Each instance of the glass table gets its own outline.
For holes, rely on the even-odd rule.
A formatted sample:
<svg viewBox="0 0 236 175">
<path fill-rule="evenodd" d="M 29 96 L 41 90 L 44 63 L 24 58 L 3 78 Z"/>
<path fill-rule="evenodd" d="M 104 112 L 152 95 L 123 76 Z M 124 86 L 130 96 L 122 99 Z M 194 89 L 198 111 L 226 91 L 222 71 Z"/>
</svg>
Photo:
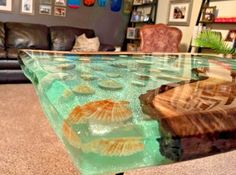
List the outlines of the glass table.
<svg viewBox="0 0 236 175">
<path fill-rule="evenodd" d="M 211 155 L 236 149 L 236 102 L 235 98 L 236 92 L 236 61 L 231 59 L 225 59 L 210 55 L 172 54 L 114 53 L 80 53 L 76 54 L 69 52 L 52 52 L 28 50 L 21 50 L 19 61 L 26 76 L 31 80 L 40 99 L 41 104 L 50 123 L 72 158 L 74 163 L 82 174 L 88 175 L 116 173 L 121 173 L 127 170 L 142 167 L 162 165 Z"/>
</svg>

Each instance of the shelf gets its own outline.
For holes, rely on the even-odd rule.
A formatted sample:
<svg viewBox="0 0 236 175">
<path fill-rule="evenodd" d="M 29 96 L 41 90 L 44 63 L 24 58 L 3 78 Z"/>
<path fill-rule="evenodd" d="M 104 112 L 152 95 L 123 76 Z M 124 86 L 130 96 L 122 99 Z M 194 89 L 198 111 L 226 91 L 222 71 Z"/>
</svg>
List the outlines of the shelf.
<svg viewBox="0 0 236 175">
<path fill-rule="evenodd" d="M 236 22 L 209 22 L 203 21 L 199 21 L 199 23 L 208 24 L 236 24 Z"/>
<path fill-rule="evenodd" d="M 146 6 L 150 6 L 154 4 L 156 2 L 149 2 L 151 3 L 138 4 L 133 4 L 133 7 Z"/>
</svg>

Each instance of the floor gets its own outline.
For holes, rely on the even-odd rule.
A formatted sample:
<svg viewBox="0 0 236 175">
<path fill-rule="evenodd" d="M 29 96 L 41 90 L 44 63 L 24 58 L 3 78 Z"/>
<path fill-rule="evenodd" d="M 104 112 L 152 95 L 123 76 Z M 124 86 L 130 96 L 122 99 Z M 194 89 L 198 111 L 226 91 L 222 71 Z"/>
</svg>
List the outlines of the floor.
<svg viewBox="0 0 236 175">
<path fill-rule="evenodd" d="M 32 85 L 28 84 L 19 84 L 17 85 L 0 85 L 0 175 L 78 175 L 80 174 L 73 165 L 62 143 L 57 138 L 43 113 Z M 170 165 L 142 169 L 130 171 L 125 173 L 127 175 L 205 175 L 236 175 L 236 151 L 230 152 L 209 157 Z"/>
</svg>

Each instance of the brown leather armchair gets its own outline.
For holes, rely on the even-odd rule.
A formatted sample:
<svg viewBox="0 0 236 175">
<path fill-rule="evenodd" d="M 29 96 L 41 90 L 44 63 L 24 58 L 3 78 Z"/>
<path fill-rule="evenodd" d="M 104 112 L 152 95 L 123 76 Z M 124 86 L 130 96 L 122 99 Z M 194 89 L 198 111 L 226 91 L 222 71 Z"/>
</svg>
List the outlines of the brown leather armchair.
<svg viewBox="0 0 236 175">
<path fill-rule="evenodd" d="M 170 27 L 164 24 L 157 24 L 153 25 L 144 25 L 140 30 L 141 43 L 140 47 L 140 51 L 145 52 L 163 52 L 174 53 L 179 51 L 179 48 L 180 42 L 182 38 L 182 34 L 181 30 L 175 27 Z"/>
</svg>

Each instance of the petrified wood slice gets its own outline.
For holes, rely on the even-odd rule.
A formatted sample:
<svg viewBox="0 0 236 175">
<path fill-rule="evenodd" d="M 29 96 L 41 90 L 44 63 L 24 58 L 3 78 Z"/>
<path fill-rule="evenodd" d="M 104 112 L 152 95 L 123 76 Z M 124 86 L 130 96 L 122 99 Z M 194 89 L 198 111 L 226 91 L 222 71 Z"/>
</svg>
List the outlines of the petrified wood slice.
<svg viewBox="0 0 236 175">
<path fill-rule="evenodd" d="M 225 80 L 213 78 L 210 78 L 200 81 L 193 80 L 165 85 L 153 90 L 151 90 L 139 97 L 142 105 L 143 112 L 149 115 L 154 119 L 159 121 L 162 137 L 159 141 L 161 146 L 160 150 L 163 155 L 173 160 L 184 160 L 216 153 L 218 152 L 231 150 L 236 148 L 236 103 L 235 99 L 236 93 L 236 86 L 235 82 L 230 82 Z"/>
</svg>

